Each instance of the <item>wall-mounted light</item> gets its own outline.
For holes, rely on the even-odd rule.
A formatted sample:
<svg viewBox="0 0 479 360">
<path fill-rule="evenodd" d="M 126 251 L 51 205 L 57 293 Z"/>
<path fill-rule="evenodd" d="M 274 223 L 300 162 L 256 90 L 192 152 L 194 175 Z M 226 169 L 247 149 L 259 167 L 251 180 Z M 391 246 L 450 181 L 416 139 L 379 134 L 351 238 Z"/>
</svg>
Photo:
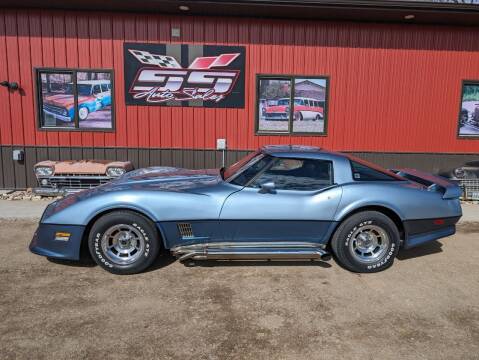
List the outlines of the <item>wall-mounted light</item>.
<svg viewBox="0 0 479 360">
<path fill-rule="evenodd" d="M 406 20 L 411 20 L 415 19 L 415 15 L 411 14 L 407 14 L 409 15 L 405 15 L 404 18 Z"/>
<path fill-rule="evenodd" d="M 179 10 L 184 11 L 188 11 L 190 10 L 189 6 L 184 5 L 180 5 L 179 8 Z"/>
<path fill-rule="evenodd" d="M 11 90 L 18 90 L 19 88 L 19 86 L 17 82 L 10 82 L 6 80 L 1 82 L 0 81 L 0 85 L 6 87 Z"/>
</svg>

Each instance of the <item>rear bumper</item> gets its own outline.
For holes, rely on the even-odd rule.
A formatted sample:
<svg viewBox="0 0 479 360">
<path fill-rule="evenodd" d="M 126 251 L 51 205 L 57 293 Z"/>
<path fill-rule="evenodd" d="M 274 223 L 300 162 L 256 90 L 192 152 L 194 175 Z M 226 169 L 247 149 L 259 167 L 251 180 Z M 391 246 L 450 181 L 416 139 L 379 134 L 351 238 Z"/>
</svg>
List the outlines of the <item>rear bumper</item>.
<svg viewBox="0 0 479 360">
<path fill-rule="evenodd" d="M 29 246 L 30 251 L 38 255 L 59 259 L 72 260 L 80 260 L 80 248 L 85 228 L 84 226 L 74 225 L 41 224 L 40 224 L 34 234 L 31 242 Z M 70 234 L 68 240 L 55 240 L 57 232 L 66 233 Z"/>
<path fill-rule="evenodd" d="M 453 217 L 438 219 L 432 219 L 412 220 L 404 222 L 406 237 L 403 247 L 406 249 L 421 245 L 431 241 L 434 241 L 455 234 L 456 230 L 456 224 L 459 220 L 461 216 Z"/>
</svg>

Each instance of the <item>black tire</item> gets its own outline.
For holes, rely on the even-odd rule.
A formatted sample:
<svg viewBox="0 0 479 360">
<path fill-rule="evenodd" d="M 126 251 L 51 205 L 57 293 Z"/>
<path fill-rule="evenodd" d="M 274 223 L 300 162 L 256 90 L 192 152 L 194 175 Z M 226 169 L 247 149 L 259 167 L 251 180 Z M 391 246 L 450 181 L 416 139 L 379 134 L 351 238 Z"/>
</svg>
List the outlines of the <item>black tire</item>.
<svg viewBox="0 0 479 360">
<path fill-rule="evenodd" d="M 107 214 L 99 218 L 93 225 L 89 235 L 88 244 L 91 255 L 95 262 L 106 270 L 114 274 L 125 275 L 139 273 L 145 270 L 154 262 L 158 255 L 160 250 L 160 244 L 158 232 L 153 223 L 145 217 L 137 213 L 130 211 L 116 211 Z M 111 246 L 109 250 L 104 248 L 112 244 L 117 244 Z M 121 241 L 124 241 L 125 248 L 123 250 Z M 127 254 L 120 253 L 125 250 Z M 123 254 L 127 256 L 122 258 Z"/>
<path fill-rule="evenodd" d="M 384 270 L 392 265 L 400 247 L 400 236 L 396 225 L 389 217 L 379 212 L 373 211 L 365 211 L 353 215 L 344 220 L 337 229 L 331 241 L 331 248 L 339 264 L 343 267 L 351 271 L 361 273 L 367 273 L 378 272 Z M 368 253 L 362 246 L 364 241 L 368 249 L 373 248 L 376 243 L 377 247 Z"/>
<path fill-rule="evenodd" d="M 295 118 L 297 121 L 303 121 L 304 119 L 302 114 L 300 111 L 296 113 Z"/>
</svg>

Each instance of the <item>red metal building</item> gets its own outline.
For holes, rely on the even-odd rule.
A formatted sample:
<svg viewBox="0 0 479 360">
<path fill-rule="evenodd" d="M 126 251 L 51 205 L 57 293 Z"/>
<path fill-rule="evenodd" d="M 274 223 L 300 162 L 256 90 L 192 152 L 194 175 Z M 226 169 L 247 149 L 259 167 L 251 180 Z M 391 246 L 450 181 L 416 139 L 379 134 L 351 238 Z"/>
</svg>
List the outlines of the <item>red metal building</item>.
<svg viewBox="0 0 479 360">
<path fill-rule="evenodd" d="M 462 137 L 458 129 L 465 82 L 479 82 L 479 27 L 479 11 L 472 6 L 413 5 L 409 2 L 400 2 L 402 7 L 393 9 L 385 4 L 356 7 L 347 4 L 349 11 L 324 1 L 302 2 L 289 11 L 275 1 L 263 2 L 261 10 L 251 1 L 224 2 L 216 1 L 182 2 L 182 11 L 176 1 L 143 1 L 143 12 L 131 12 L 132 5 L 120 0 L 115 12 L 106 7 L 91 11 L 96 6 L 90 1 L 71 1 L 69 10 L 59 2 L 43 3 L 29 0 L 18 9 L 14 3 L 0 11 L 0 81 L 18 82 L 19 90 L 0 87 L 0 188 L 22 188 L 34 185 L 33 164 L 41 160 L 93 158 L 132 160 L 136 167 L 152 165 L 170 165 L 199 168 L 219 166 L 221 153 L 216 150 L 216 139 L 226 139 L 228 163 L 263 144 L 297 144 L 316 145 L 334 150 L 351 152 L 388 166 L 411 166 L 433 171 L 474 158 L 479 151 L 479 141 L 474 132 Z M 127 105 L 125 99 L 125 43 L 239 46 L 244 47 L 244 106 L 232 108 Z M 114 125 L 111 130 L 42 128 L 39 118 L 39 69 L 81 69 L 112 70 Z M 274 76 L 323 77 L 328 79 L 326 132 L 308 134 L 257 132 L 259 97 L 258 74 Z M 24 150 L 24 160 L 13 160 L 13 150 Z M 219 16 L 228 4 L 232 17 Z"/>
</svg>

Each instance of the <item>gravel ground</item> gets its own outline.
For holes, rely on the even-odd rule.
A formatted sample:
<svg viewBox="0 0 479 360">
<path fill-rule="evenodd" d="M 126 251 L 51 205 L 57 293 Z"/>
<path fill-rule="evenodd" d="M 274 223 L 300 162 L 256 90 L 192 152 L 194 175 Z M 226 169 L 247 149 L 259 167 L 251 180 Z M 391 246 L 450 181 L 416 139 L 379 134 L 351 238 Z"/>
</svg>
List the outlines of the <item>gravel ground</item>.
<svg viewBox="0 0 479 360">
<path fill-rule="evenodd" d="M 188 267 L 165 255 L 148 273 L 131 276 L 114 276 L 89 263 L 54 263 L 28 252 L 27 247 L 36 225 L 33 220 L 0 220 L 0 246 L 3 250 L 0 266 L 0 359 L 48 359 L 80 358 L 129 359 L 133 358 L 158 359 L 473 359 L 479 359 L 479 249 L 477 245 L 479 228 L 478 223 L 463 223 L 457 235 L 429 245 L 402 253 L 392 268 L 382 273 L 366 275 L 353 274 L 342 269 L 334 262 L 221 262 L 201 262 L 195 267 Z"/>
</svg>

